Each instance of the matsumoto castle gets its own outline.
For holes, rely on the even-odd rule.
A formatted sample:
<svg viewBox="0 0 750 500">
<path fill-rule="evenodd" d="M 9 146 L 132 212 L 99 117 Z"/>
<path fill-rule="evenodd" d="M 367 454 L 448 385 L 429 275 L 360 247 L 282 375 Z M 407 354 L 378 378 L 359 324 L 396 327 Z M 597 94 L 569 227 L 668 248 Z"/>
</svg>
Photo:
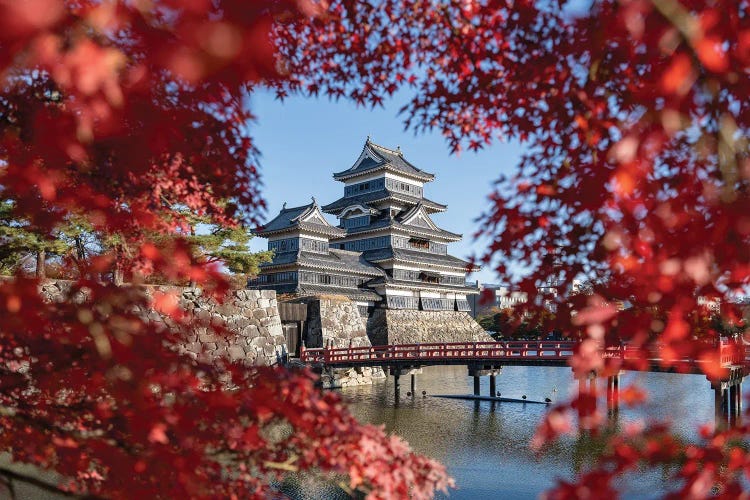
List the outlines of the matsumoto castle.
<svg viewBox="0 0 750 500">
<path fill-rule="evenodd" d="M 430 214 L 446 211 L 447 206 L 424 198 L 424 184 L 434 180 L 434 175 L 421 170 L 405 159 L 400 149 L 392 150 L 373 143 L 368 137 L 361 153 L 353 166 L 332 176 L 344 184 L 344 196 L 329 204 L 320 206 L 314 198 L 309 205 L 290 208 L 284 206 L 276 217 L 260 228 L 257 234 L 268 239 L 268 249 L 275 251 L 273 262 L 261 266 L 261 275 L 249 283 L 250 288 L 273 289 L 278 293 L 299 296 L 345 295 L 358 305 L 361 313 L 368 314 L 375 308 L 425 310 L 470 311 L 467 295 L 479 293 L 478 287 L 466 285 L 466 273 L 477 269 L 468 262 L 448 254 L 448 243 L 460 240 L 462 236 L 439 228 L 431 219 Z M 322 212 L 334 215 L 340 221 L 337 226 L 329 224 Z"/>
</svg>

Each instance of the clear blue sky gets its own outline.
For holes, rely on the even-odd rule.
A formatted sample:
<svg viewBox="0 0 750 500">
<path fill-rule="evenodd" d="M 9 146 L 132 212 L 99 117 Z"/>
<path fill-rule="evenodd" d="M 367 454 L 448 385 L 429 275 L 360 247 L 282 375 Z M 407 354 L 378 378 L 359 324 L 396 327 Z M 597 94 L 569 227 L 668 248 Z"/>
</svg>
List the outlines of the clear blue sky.
<svg viewBox="0 0 750 500">
<path fill-rule="evenodd" d="M 250 108 L 257 118 L 257 122 L 251 125 L 252 135 L 262 154 L 261 163 L 264 186 L 263 192 L 269 207 L 266 220 L 275 216 L 285 201 L 291 206 L 309 203 L 313 194 L 321 205 L 329 203 L 343 196 L 343 184 L 333 180 L 331 173 L 349 168 L 357 159 L 368 133 L 374 142 L 392 148 L 400 146 L 406 158 L 419 168 L 435 174 L 435 180 L 425 186 L 425 196 L 435 201 L 449 205 L 447 211 L 432 216 L 436 223 L 444 229 L 463 234 L 465 239 L 449 246 L 449 253 L 464 258 L 482 251 L 484 245 L 471 237 L 478 227 L 475 220 L 489 205 L 487 198 L 493 182 L 501 172 L 508 173 L 514 169 L 522 150 L 517 143 L 496 143 L 479 153 L 463 152 L 459 155 L 451 155 L 446 142 L 439 133 L 415 135 L 411 130 L 404 131 L 403 120 L 397 112 L 405 100 L 403 96 L 385 102 L 385 108 L 368 109 L 359 107 L 348 101 L 332 102 L 328 100 L 296 97 L 279 102 L 272 94 L 260 91 L 249 99 Z M 489 270 L 484 269 L 472 277 L 483 282 L 506 281 Z M 266 249 L 266 239 L 256 238 L 250 243 L 253 250 Z M 334 216 L 328 216 L 330 223 L 337 224 Z"/>
</svg>

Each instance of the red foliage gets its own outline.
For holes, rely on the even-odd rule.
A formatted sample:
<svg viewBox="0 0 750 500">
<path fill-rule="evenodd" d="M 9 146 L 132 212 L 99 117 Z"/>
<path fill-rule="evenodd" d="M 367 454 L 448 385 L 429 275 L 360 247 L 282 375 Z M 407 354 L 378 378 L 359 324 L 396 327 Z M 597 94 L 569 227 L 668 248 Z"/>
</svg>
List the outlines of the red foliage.
<svg viewBox="0 0 750 500">
<path fill-rule="evenodd" d="M 661 356 L 664 367 L 686 370 L 685 359 L 701 360 L 710 380 L 723 376 L 715 342 L 727 325 L 741 325 L 742 312 L 732 298 L 747 293 L 750 267 L 750 160 L 748 150 L 750 79 L 750 4 L 745 0 L 596 0 L 584 11 L 579 2 L 386 0 L 379 2 L 337 1 L 331 7 L 336 22 L 317 20 L 308 28 L 291 27 L 283 31 L 292 80 L 281 84 L 279 91 L 316 89 L 334 97 L 345 96 L 370 105 L 394 91 L 393 82 L 407 81 L 415 93 L 404 109 L 407 123 L 415 130 L 439 129 L 454 150 L 479 147 L 500 136 L 522 140 L 528 148 L 514 176 L 499 179 L 491 208 L 483 217 L 483 235 L 493 240 L 482 260 L 503 275 L 520 268 L 530 272 L 517 286 L 533 298 L 539 286 L 552 282 L 558 294 L 545 301 L 556 306 L 554 327 L 571 336 L 582 334 L 591 339 L 577 353 L 573 363 L 578 376 L 607 368 L 600 358 L 601 345 L 626 343 L 642 356 L 628 361 L 633 366 L 646 363 L 645 355 Z M 706 444 L 697 458 L 684 461 L 685 488 L 675 494 L 703 495 L 715 484 L 729 496 L 740 486 L 724 472 L 730 448 Z M 611 490 L 611 475 L 623 470 L 610 467 L 614 455 L 576 484 L 561 486 L 559 494 L 573 497 L 587 479 L 605 495 Z M 683 463 L 680 447 L 669 447 L 652 456 L 636 448 L 636 456 L 652 463 L 672 461 Z M 554 411 L 540 430 L 540 436 L 553 437 L 561 421 Z M 709 326 L 710 302 L 721 301 L 720 326 Z M 593 295 L 575 293 L 574 279 L 589 278 Z M 537 315 L 545 304 L 530 301 L 525 310 Z"/>
<path fill-rule="evenodd" d="M 195 263 L 189 247 L 177 237 L 170 246 L 151 244 L 152 236 L 177 235 L 185 227 L 173 208 L 177 206 L 230 225 L 240 218 L 250 225 L 263 204 L 247 122 L 253 119 L 242 98 L 254 86 L 283 78 L 272 33 L 275 22 L 301 21 L 320 12 L 321 6 L 309 1 L 198 1 L 0 0 L 0 190 L 41 235 L 73 216 L 84 216 L 98 233 L 111 238 L 110 250 L 82 266 L 68 301 L 53 304 L 40 299 L 37 281 L 19 277 L 0 283 L 0 447 L 16 460 L 55 470 L 67 479 L 66 489 L 114 498 L 269 497 L 272 481 L 291 469 L 349 476 L 349 487 L 369 492 L 369 498 L 426 497 L 452 484 L 441 464 L 415 454 L 398 438 L 387 436 L 382 429 L 357 423 L 335 395 L 314 389 L 312 374 L 273 368 L 252 369 L 197 363 L 173 348 L 179 337 L 142 320 L 134 311 L 151 306 L 137 287 L 108 285 L 95 278 L 116 268 L 126 276 L 158 275 L 172 281 L 192 280 L 220 297 L 228 285 L 217 269 Z M 152 305 L 179 325 L 185 321 L 173 297 L 158 295 Z M 237 388 L 224 391 L 227 373 Z"/>
<path fill-rule="evenodd" d="M 750 267 L 749 164 L 748 160 L 750 32 L 747 0 L 597 0 L 584 12 L 576 2 L 422 0 L 217 2 L 114 2 L 38 0 L 26 2 L 0 1 L 0 68 L 4 73 L 2 105 L 2 185 L 22 213 L 44 229 L 70 214 L 85 211 L 100 230 L 123 235 L 118 255 L 126 265 L 174 276 L 204 272 L 138 251 L 147 232 L 174 230 L 181 221 L 165 217 L 164 208 L 179 203 L 222 220 L 241 215 L 251 219 L 260 202 L 253 148 L 244 125 L 251 116 L 241 104 L 241 92 L 259 84 L 273 85 L 281 96 L 294 92 L 342 97 L 375 107 L 402 85 L 415 92 L 404 110 L 408 125 L 418 131 L 439 129 L 453 150 L 476 149 L 500 136 L 523 140 L 528 147 L 515 176 L 499 179 L 491 210 L 483 216 L 483 233 L 494 240 L 482 260 L 505 276 L 512 265 L 531 271 L 518 287 L 533 297 L 539 285 L 554 282 L 557 293 L 541 301 L 555 306 L 554 327 L 569 335 L 587 337 L 572 363 L 580 376 L 613 368 L 599 358 L 601 346 L 625 341 L 643 356 L 658 351 L 666 366 L 684 369 L 683 358 L 703 359 L 709 377 L 721 376 L 713 343 L 721 329 L 708 326 L 706 300 L 721 300 L 721 325 L 736 326 L 743 315 L 728 299 L 747 288 Z M 716 483 L 727 497 L 739 491 L 737 471 L 748 469 L 744 453 L 731 443 L 747 429 L 708 435 L 702 445 L 676 445 L 658 425 L 614 440 L 600 467 L 554 493 L 573 497 L 587 480 L 603 494 L 610 494 L 612 475 L 633 469 L 637 463 L 681 462 L 679 495 L 702 496 Z M 73 381 L 96 390 L 96 384 L 128 385 L 81 366 L 58 366 L 86 342 L 85 363 L 110 363 L 121 356 L 138 366 L 129 344 L 103 339 L 76 324 L 77 314 L 39 303 L 38 328 L 2 329 L 9 345 L 27 346 L 46 331 L 49 370 L 83 370 Z M 43 453 L 74 453 L 82 439 L 69 433 L 44 441 L 45 431 L 29 427 L 30 459 L 63 467 Z M 177 423 L 155 417 L 133 431 L 150 451 L 170 446 Z M 136 470 L 172 474 L 183 488 L 210 473 L 179 475 L 195 466 L 168 461 L 171 470 L 139 465 Z M 33 285 L 16 284 L 19 292 L 6 294 L 5 307 L 16 314 L 33 295 Z M 556 410 L 540 430 L 541 439 L 549 439 L 565 428 Z M 574 293 L 574 279 L 592 278 L 592 294 Z M 272 406 L 254 409 L 259 420 L 282 409 Z M 121 291 L 93 288 L 119 304 Z M 226 404 L 228 394 L 216 392 L 209 408 Z M 559 411 L 588 408 L 585 397 Z M 165 375 L 165 364 L 153 360 L 152 373 Z M 236 203 L 226 212 L 216 203 L 224 197 Z M 22 417 L 3 417 L 18 432 Z M 407 478 L 399 467 L 388 478 Z M 530 314 L 546 304 L 528 303 Z M 362 471 L 349 471 L 355 485 Z M 92 461 L 101 448 L 85 451 Z M 18 392 L 9 402 L 24 404 Z M 626 392 L 635 404 L 642 395 Z"/>
</svg>

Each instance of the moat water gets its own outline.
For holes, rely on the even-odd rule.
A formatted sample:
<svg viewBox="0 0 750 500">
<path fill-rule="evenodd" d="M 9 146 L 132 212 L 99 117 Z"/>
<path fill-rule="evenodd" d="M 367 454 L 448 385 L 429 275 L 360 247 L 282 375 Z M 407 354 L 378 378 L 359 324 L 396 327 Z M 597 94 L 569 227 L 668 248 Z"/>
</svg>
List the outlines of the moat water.
<svg viewBox="0 0 750 500">
<path fill-rule="evenodd" d="M 529 449 L 529 443 L 546 410 L 545 405 L 479 402 L 431 397 L 438 394 L 471 394 L 474 380 L 468 376 L 466 367 L 427 367 L 417 378 L 417 396 L 408 396 L 409 376 L 401 376 L 401 396 L 397 406 L 394 400 L 393 377 L 373 385 L 341 389 L 341 393 L 350 404 L 351 411 L 362 421 L 384 425 L 387 431 L 403 437 L 415 450 L 438 460 L 446 465 L 458 487 L 449 494 L 451 499 L 510 499 L 535 498 L 561 480 L 570 480 L 593 460 L 600 449 L 600 442 L 583 435 L 566 436 L 538 456 Z M 621 389 L 638 378 L 650 395 L 649 403 L 636 409 L 621 408 L 617 420 L 610 423 L 618 427 L 651 419 L 671 421 L 678 435 L 688 440 L 697 440 L 697 428 L 701 423 L 713 422 L 713 393 L 705 376 L 630 372 L 621 377 Z M 569 368 L 551 367 L 506 367 L 497 378 L 497 389 L 503 396 L 520 398 L 523 394 L 534 400 L 542 400 L 546 397 L 559 401 L 573 394 L 577 387 Z M 654 498 L 675 486 L 668 470 L 649 470 L 623 478 L 619 486 L 626 498 Z M 482 395 L 489 394 L 489 377 L 482 377 Z"/>
</svg>

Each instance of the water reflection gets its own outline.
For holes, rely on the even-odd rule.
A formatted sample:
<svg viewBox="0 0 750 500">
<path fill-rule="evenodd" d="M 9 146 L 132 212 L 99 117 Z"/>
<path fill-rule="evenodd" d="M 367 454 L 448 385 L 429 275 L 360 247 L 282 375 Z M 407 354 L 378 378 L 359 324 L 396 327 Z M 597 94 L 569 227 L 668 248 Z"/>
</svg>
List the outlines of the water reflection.
<svg viewBox="0 0 750 500">
<path fill-rule="evenodd" d="M 477 402 L 431 397 L 437 394 L 470 394 L 473 386 L 465 367 L 428 367 L 418 376 L 416 395 L 406 396 L 403 380 L 399 406 L 395 405 L 392 378 L 372 386 L 355 387 L 342 390 L 354 414 L 363 421 L 385 425 L 386 429 L 403 437 L 417 450 L 447 464 L 460 489 L 450 495 L 456 499 L 535 498 L 541 492 L 554 485 L 556 478 L 571 479 L 602 450 L 603 440 L 586 435 L 569 436 L 548 447 L 540 457 L 527 448 L 536 427 L 546 410 L 546 406 L 533 404 Z M 713 420 L 713 395 L 704 376 L 693 375 L 625 373 L 620 381 L 622 389 L 638 378 L 652 396 L 648 404 L 636 410 L 622 408 L 611 424 L 617 426 L 648 418 L 673 421 L 677 433 L 687 439 L 695 438 L 696 425 Z M 568 368 L 552 367 L 507 367 L 497 378 L 497 390 L 504 396 L 518 398 L 525 395 L 534 400 L 562 400 L 573 394 L 578 388 Z M 633 498 L 652 498 L 668 486 L 666 471 L 657 471 L 626 480 L 625 495 Z M 488 376 L 482 378 L 481 394 L 489 394 Z M 421 396 L 424 389 L 429 397 Z"/>
</svg>

